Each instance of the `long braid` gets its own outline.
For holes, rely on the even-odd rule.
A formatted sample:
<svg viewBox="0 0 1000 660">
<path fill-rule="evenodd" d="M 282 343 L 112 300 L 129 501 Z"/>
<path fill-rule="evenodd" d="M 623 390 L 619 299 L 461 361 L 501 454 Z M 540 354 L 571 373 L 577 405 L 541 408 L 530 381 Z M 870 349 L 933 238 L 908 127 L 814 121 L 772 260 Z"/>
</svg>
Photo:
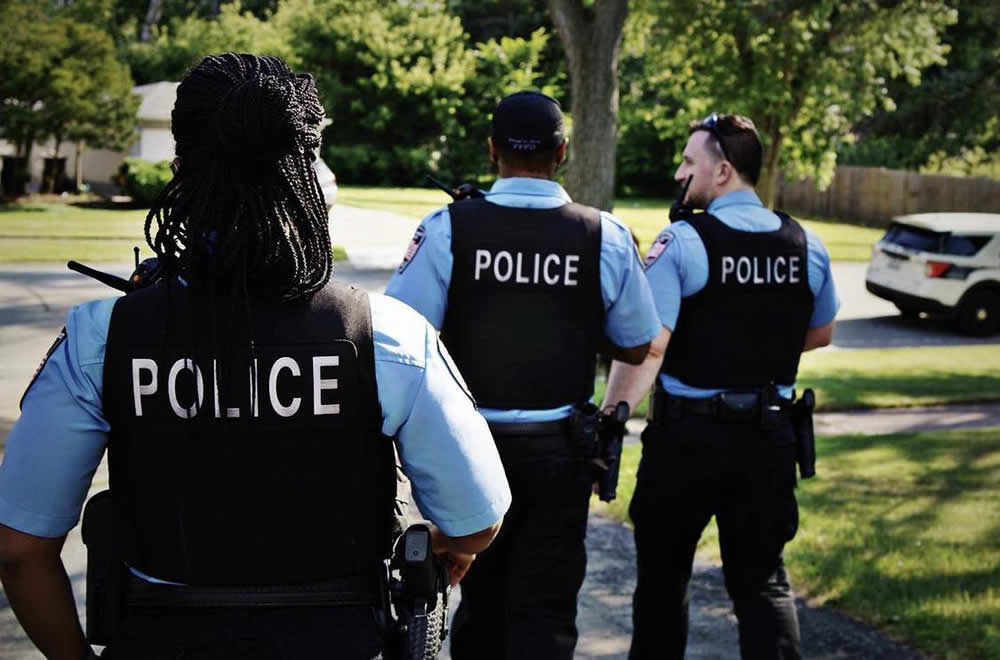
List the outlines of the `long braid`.
<svg viewBox="0 0 1000 660">
<path fill-rule="evenodd" d="M 328 282 L 333 272 L 327 210 L 312 166 L 324 114 L 311 76 L 293 74 L 279 58 L 226 53 L 206 58 L 187 75 L 180 86 L 171 121 L 181 167 L 148 214 L 145 225 L 146 241 L 160 258 L 167 273 L 181 275 L 195 288 L 214 276 L 216 291 L 238 295 L 244 287 L 254 298 L 289 300 L 308 298 Z"/>
</svg>

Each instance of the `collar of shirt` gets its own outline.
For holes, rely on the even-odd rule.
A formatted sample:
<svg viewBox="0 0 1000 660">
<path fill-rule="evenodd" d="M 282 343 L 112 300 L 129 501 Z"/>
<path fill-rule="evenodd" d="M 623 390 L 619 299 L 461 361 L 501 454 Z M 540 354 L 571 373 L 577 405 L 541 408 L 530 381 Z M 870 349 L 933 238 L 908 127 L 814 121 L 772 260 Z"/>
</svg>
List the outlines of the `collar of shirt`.
<svg viewBox="0 0 1000 660">
<path fill-rule="evenodd" d="M 571 198 L 559 183 L 551 180 L 525 177 L 498 178 L 487 194 L 486 199 L 490 202 L 505 207 L 544 209 L 557 208 L 571 202 Z"/>
<path fill-rule="evenodd" d="M 706 210 L 731 228 L 743 231 L 757 232 L 774 230 L 781 226 L 780 219 L 772 212 L 766 208 L 753 190 L 737 190 L 721 196 L 711 201 Z"/>
</svg>

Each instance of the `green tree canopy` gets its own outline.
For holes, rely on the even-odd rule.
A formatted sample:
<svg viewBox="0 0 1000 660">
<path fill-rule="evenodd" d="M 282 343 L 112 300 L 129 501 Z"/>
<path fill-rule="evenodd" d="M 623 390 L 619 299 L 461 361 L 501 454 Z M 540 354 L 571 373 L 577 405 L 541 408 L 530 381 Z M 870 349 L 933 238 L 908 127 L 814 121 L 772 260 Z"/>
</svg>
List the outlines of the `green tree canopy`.
<svg viewBox="0 0 1000 660">
<path fill-rule="evenodd" d="M 683 100 L 660 136 L 683 139 L 689 122 L 713 111 L 741 113 L 754 119 L 765 146 L 764 170 L 758 188 L 766 202 L 773 200 L 779 166 L 789 177 L 813 177 L 821 184 L 829 183 L 836 160 L 836 148 L 856 123 L 880 108 L 894 108 L 887 84 L 897 77 L 916 85 L 925 67 L 944 63 L 947 46 L 942 40 L 943 29 L 956 21 L 956 11 L 942 0 L 748 0 L 737 4 L 723 0 L 650 0 L 641 7 L 650 14 L 652 39 L 645 67 L 651 76 L 661 75 L 660 98 Z"/>
</svg>

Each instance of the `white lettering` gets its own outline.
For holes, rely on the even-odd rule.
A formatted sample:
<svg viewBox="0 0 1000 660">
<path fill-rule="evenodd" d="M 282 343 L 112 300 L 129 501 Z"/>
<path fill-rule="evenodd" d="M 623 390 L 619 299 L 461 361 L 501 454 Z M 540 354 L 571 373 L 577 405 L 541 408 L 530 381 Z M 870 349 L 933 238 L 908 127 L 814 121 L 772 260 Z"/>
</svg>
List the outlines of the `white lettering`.
<svg viewBox="0 0 1000 660">
<path fill-rule="evenodd" d="M 791 256 L 789 259 L 789 282 L 794 284 L 799 282 L 800 256 Z"/>
<path fill-rule="evenodd" d="M 253 417 L 259 417 L 259 392 L 258 369 L 258 360 L 255 358 L 249 368 L 249 375 L 250 379 L 249 384 L 250 388 L 251 408 L 251 413 Z"/>
<path fill-rule="evenodd" d="M 558 271 L 554 276 L 550 277 L 549 270 L 550 264 L 554 264 L 558 267 L 560 259 L 558 255 L 550 254 L 545 257 L 543 268 L 543 275 L 546 283 L 550 285 L 556 285 L 559 281 Z"/>
<path fill-rule="evenodd" d="M 577 273 L 578 269 L 579 255 L 568 255 L 565 260 L 564 283 L 567 286 L 576 286 L 578 282 L 572 277 Z"/>
<path fill-rule="evenodd" d="M 735 261 L 733 257 L 729 256 L 722 256 L 722 284 L 726 283 L 727 275 L 733 273 L 735 269 Z"/>
<path fill-rule="evenodd" d="M 513 269 L 513 262 L 511 254 L 506 251 L 501 251 L 496 256 L 493 269 L 496 279 L 501 282 L 505 282 L 510 279 L 511 273 Z M 506 268 L 505 273 L 501 276 L 500 267 L 501 260 L 506 260 Z"/>
<path fill-rule="evenodd" d="M 133 389 L 135 412 L 136 416 L 143 416 L 142 409 L 141 396 L 155 394 L 157 390 L 158 366 L 154 360 L 146 358 L 134 358 L 132 361 L 132 373 Z M 141 375 L 142 371 L 148 371 L 151 375 L 150 383 L 143 385 L 141 382 Z"/>
<path fill-rule="evenodd" d="M 277 386 L 278 375 L 281 369 L 288 369 L 294 377 L 299 377 L 301 374 L 299 366 L 295 360 L 289 357 L 282 357 L 275 361 L 270 371 L 268 388 L 270 400 L 272 407 L 279 416 L 285 417 L 289 417 L 293 415 L 298 411 L 301 401 L 301 397 L 293 397 L 289 406 L 282 405 L 278 397 Z"/>
<path fill-rule="evenodd" d="M 479 280 L 481 271 L 489 268 L 492 258 L 491 253 L 487 250 L 477 248 L 476 253 L 475 280 Z"/>
<path fill-rule="evenodd" d="M 213 358 L 212 363 L 213 389 L 214 409 L 214 414 L 216 418 L 220 417 L 219 387 L 217 371 L 217 361 Z"/>
<path fill-rule="evenodd" d="M 764 283 L 764 279 L 759 276 L 758 269 L 758 259 L 755 257 L 753 260 L 753 283 L 756 284 Z"/>
<path fill-rule="evenodd" d="M 323 390 L 338 389 L 338 379 L 322 379 L 321 370 L 323 366 L 339 366 L 339 356 L 315 356 L 312 358 L 313 368 L 313 383 L 314 415 L 336 414 L 340 414 L 340 404 L 323 404 L 321 398 Z"/>
<path fill-rule="evenodd" d="M 775 257 L 774 270 L 774 279 L 776 283 L 784 283 L 786 279 L 786 274 L 787 270 L 785 257 L 781 256 Z"/>
<path fill-rule="evenodd" d="M 540 254 L 535 252 L 534 259 L 534 266 L 533 283 L 538 283 L 539 281 Z"/>
<path fill-rule="evenodd" d="M 172 366 L 168 376 L 168 395 L 171 407 L 177 416 L 188 420 L 195 415 L 203 403 L 204 385 L 201 371 L 191 359 L 179 359 Z M 188 370 L 194 374 L 196 381 L 196 401 L 188 408 L 181 407 L 177 399 L 176 384 L 177 377 L 182 370 Z"/>
<path fill-rule="evenodd" d="M 522 260 L 523 256 L 521 252 L 518 252 L 516 259 L 516 268 L 515 283 L 530 283 L 530 279 L 522 275 Z"/>
<path fill-rule="evenodd" d="M 749 281 L 751 273 L 751 266 L 749 258 L 744 256 L 739 258 L 737 261 L 736 270 L 737 278 L 739 283 L 743 284 Z"/>
</svg>

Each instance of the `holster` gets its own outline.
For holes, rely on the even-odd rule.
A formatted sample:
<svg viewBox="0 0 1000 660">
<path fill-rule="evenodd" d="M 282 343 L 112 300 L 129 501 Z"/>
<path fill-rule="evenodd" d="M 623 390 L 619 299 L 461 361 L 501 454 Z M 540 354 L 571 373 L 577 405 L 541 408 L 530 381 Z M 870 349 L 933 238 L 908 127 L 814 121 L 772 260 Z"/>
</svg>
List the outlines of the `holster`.
<svg viewBox="0 0 1000 660">
<path fill-rule="evenodd" d="M 600 453 L 599 433 L 600 411 L 595 404 L 589 402 L 574 406 L 570 419 L 570 428 L 571 440 L 581 458 L 588 460 L 596 459 Z"/>
<path fill-rule="evenodd" d="M 801 479 L 807 479 L 815 476 L 815 464 L 816 456 L 813 417 L 813 411 L 815 407 L 815 394 L 811 388 L 807 388 L 799 398 L 792 404 L 791 415 L 797 443 L 796 459 L 799 466 L 799 471 Z"/>
<path fill-rule="evenodd" d="M 86 593 L 86 633 L 89 643 L 108 646 L 113 639 L 124 605 L 127 568 L 115 548 L 114 537 L 114 509 L 110 490 L 104 490 L 91 497 L 84 507 L 81 533 L 87 552 Z"/>
</svg>

